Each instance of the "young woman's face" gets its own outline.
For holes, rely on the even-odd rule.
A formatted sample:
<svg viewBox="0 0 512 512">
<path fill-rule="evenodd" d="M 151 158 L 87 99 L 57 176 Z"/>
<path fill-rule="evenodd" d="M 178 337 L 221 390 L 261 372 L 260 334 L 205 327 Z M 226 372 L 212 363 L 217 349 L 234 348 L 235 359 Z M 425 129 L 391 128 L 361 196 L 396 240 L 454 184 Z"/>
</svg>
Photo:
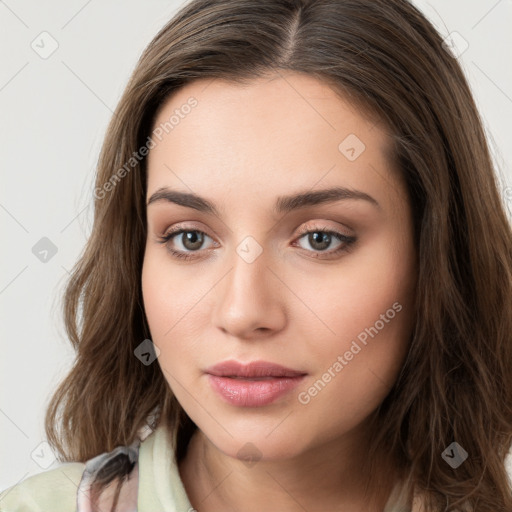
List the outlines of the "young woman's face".
<svg viewBox="0 0 512 512">
<path fill-rule="evenodd" d="M 233 457 L 252 456 L 270 459 L 293 456 L 354 434 L 387 395 L 403 363 L 414 322 L 413 302 L 416 279 L 416 264 L 412 220 L 406 190 L 389 158 L 390 140 L 380 125 L 370 122 L 351 102 L 343 101 L 323 83 L 302 74 L 287 73 L 242 86 L 220 81 L 197 80 L 181 89 L 165 103 L 156 120 L 148 160 L 147 212 L 148 232 L 142 276 L 144 305 L 153 341 L 160 352 L 157 360 L 171 389 L 191 419 L 218 449 Z M 258 361 L 246 374 L 238 365 L 212 368 L 228 360 L 242 366 Z M 271 365 L 279 365 L 294 372 L 281 371 Z"/>
</svg>

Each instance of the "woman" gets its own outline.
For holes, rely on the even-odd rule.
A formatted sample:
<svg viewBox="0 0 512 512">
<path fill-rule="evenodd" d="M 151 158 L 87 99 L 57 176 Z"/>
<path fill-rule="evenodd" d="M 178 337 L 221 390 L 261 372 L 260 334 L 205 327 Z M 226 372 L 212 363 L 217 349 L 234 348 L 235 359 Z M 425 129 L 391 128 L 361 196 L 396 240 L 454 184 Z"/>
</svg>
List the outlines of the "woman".
<svg viewBox="0 0 512 512">
<path fill-rule="evenodd" d="M 85 252 L 74 270 L 65 297 L 66 324 L 78 361 L 54 396 L 47 413 L 47 438 L 68 465 L 30 478 L 0 495 L 0 510 L 68 510 L 75 504 L 79 510 L 274 510 L 285 511 L 512 510 L 512 500 L 504 462 L 511 443 L 512 240 L 478 113 L 463 73 L 431 24 L 406 0 L 195 0 L 184 7 L 158 34 L 141 57 L 109 127 L 100 158 L 95 190 L 95 222 Z"/>
</svg>

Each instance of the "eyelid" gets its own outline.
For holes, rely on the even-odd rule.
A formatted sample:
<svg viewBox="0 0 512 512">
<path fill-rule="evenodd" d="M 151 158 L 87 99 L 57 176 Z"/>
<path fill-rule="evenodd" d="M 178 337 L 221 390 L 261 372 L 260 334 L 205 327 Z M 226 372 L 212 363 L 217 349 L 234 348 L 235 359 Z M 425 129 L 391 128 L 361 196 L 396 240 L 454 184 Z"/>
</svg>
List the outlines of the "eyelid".
<svg viewBox="0 0 512 512">
<path fill-rule="evenodd" d="M 321 231 L 337 233 L 345 237 L 350 238 L 355 237 L 355 234 L 343 233 L 341 228 L 328 226 L 324 223 L 327 221 L 309 221 L 301 225 L 301 227 L 298 231 L 298 235 L 301 236 L 309 232 L 314 231 Z M 348 228 L 349 227 L 344 226 L 345 228 L 353 233 L 353 230 Z"/>
<path fill-rule="evenodd" d="M 207 235 L 213 239 L 214 237 L 210 234 L 209 234 L 208 230 L 202 227 L 199 227 L 193 224 L 189 224 L 187 221 L 175 224 L 170 228 L 166 228 L 163 232 L 162 236 L 166 236 L 170 234 L 175 234 L 180 231 L 195 231 L 203 233 Z"/>
</svg>

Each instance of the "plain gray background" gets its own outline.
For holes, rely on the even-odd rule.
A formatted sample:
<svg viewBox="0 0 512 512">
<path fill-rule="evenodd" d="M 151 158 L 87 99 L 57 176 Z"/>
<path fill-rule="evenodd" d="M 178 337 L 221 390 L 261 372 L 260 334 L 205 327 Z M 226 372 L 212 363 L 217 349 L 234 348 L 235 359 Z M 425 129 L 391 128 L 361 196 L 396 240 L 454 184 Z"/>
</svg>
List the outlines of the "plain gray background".
<svg viewBox="0 0 512 512">
<path fill-rule="evenodd" d="M 13 485 L 28 476 L 59 465 L 44 441 L 43 421 L 45 406 L 52 392 L 71 366 L 74 354 L 65 336 L 60 310 L 61 296 L 68 273 L 81 252 L 91 227 L 94 170 L 105 129 L 130 74 L 143 49 L 184 2 L 170 1 L 83 0 L 47 2 L 0 0 L 0 46 L 2 54 L 0 73 L 0 127 L 2 178 L 0 197 L 0 219 L 3 236 L 0 282 L 1 334 L 0 387 L 0 490 Z M 487 131 L 498 171 L 501 189 L 508 209 L 512 211 L 512 67 L 512 0 L 433 0 L 429 2 L 417 0 L 417 4 L 444 36 L 457 31 L 452 38 L 472 87 Z M 57 252 L 42 262 L 32 251 L 43 237 L 50 239 Z M 44 55 L 54 44 L 59 46 L 50 56 Z"/>
</svg>

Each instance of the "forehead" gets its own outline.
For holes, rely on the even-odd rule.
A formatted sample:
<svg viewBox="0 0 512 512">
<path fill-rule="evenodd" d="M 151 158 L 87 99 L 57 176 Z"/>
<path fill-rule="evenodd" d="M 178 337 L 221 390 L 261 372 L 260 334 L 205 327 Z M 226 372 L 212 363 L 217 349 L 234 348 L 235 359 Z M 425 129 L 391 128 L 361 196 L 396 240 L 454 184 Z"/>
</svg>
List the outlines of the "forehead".
<svg viewBox="0 0 512 512">
<path fill-rule="evenodd" d="M 277 128 L 290 136 L 304 134 L 309 136 L 329 131 L 340 137 L 346 129 L 364 136 L 366 130 L 379 125 L 380 130 L 375 132 L 371 142 L 376 142 L 380 134 L 382 143 L 385 129 L 375 115 L 371 115 L 369 109 L 361 109 L 361 103 L 337 92 L 325 82 L 303 73 L 284 71 L 269 76 L 256 78 L 242 83 L 216 79 L 203 79 L 195 80 L 174 92 L 160 108 L 153 127 L 163 126 L 175 114 L 171 123 L 173 132 L 183 132 L 183 125 L 192 125 L 195 130 L 215 130 L 218 137 L 224 135 L 227 127 L 230 137 L 246 134 L 241 130 L 249 128 L 255 130 L 254 135 L 264 136 L 272 134 L 271 130 Z M 188 106 L 192 100 L 197 104 L 192 109 Z M 235 134 L 231 128 L 238 128 Z M 191 118 L 186 123 L 182 122 L 187 118 Z"/>
<path fill-rule="evenodd" d="M 261 198 L 275 191 L 273 197 L 294 188 L 302 189 L 319 184 L 319 188 L 341 185 L 351 188 L 366 188 L 369 194 L 384 186 L 396 188 L 388 157 L 390 139 L 384 127 L 366 114 L 347 98 L 342 97 L 325 83 L 308 75 L 293 73 L 281 73 L 241 84 L 214 79 L 196 80 L 176 91 L 160 108 L 153 127 L 155 147 L 150 150 L 148 157 L 148 196 L 159 187 L 170 186 L 208 196 L 212 193 L 246 195 L 262 194 Z"/>
</svg>

